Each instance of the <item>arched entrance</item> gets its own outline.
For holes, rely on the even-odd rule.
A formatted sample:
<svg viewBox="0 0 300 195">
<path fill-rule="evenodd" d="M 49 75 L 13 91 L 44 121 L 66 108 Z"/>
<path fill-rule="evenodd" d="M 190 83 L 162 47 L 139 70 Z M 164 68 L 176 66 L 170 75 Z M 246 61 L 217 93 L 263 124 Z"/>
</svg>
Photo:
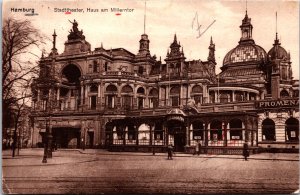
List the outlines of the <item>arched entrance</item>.
<svg viewBox="0 0 300 195">
<path fill-rule="evenodd" d="M 184 152 L 184 147 L 186 144 L 186 129 L 183 121 L 177 120 L 169 120 L 167 123 L 168 132 L 169 136 L 169 143 L 173 140 L 174 147 L 174 151 L 179 152 Z"/>
<path fill-rule="evenodd" d="M 276 141 L 275 125 L 274 121 L 268 118 L 266 119 L 262 122 L 262 140 L 265 141 Z"/>
</svg>

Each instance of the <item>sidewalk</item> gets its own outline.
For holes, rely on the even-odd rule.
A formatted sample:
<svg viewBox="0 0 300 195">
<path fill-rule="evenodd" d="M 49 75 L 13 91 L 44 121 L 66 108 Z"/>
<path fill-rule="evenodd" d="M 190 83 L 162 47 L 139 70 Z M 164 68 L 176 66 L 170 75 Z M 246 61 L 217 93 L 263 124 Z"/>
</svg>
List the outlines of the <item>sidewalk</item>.
<svg viewBox="0 0 300 195">
<path fill-rule="evenodd" d="M 57 165 L 75 163 L 82 163 L 86 162 L 97 161 L 101 155 L 134 156 L 140 156 L 167 157 L 166 153 L 155 153 L 155 156 L 151 153 L 131 152 L 109 152 L 105 150 L 99 149 L 87 149 L 83 150 L 79 149 L 60 149 L 54 152 L 53 153 L 53 158 L 47 159 L 47 163 L 42 163 L 44 149 L 40 148 L 29 148 L 20 150 L 20 155 L 16 155 L 14 158 L 11 156 L 12 152 L 11 150 L 6 150 L 2 151 L 2 167 L 19 166 L 38 166 Z M 263 153 L 251 155 L 248 159 L 251 160 L 258 160 L 281 161 L 299 161 L 299 154 L 281 153 Z M 174 158 L 209 158 L 232 159 L 243 159 L 243 156 L 239 155 L 217 155 L 201 154 L 200 156 L 182 153 L 175 153 Z"/>
</svg>

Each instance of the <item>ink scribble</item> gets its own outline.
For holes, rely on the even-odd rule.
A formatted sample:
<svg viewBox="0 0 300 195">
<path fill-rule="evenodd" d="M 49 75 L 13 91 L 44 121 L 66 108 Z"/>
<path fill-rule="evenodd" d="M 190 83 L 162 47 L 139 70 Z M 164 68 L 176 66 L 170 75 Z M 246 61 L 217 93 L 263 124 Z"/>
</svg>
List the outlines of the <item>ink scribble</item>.
<svg viewBox="0 0 300 195">
<path fill-rule="evenodd" d="M 208 26 L 201 34 L 201 29 L 200 29 L 202 25 L 199 25 L 198 17 L 198 13 L 196 12 L 194 19 L 193 17 L 192 25 L 192 29 L 194 29 L 194 24 L 196 21 L 196 25 L 197 25 L 195 30 L 198 31 L 198 36 L 195 38 L 199 38 L 213 25 L 216 21 L 215 19 L 212 23 L 211 22 L 209 26 L 208 24 Z"/>
</svg>

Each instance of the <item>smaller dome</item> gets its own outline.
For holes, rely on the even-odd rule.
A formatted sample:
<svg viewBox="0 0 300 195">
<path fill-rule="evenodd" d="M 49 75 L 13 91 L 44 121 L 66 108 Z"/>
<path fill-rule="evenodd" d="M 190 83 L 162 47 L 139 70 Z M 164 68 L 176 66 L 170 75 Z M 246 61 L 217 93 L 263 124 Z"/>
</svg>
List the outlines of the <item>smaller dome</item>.
<svg viewBox="0 0 300 195">
<path fill-rule="evenodd" d="M 270 50 L 267 55 L 269 60 L 272 60 L 276 58 L 276 49 L 277 51 L 277 59 L 288 59 L 289 57 L 287 52 L 284 48 L 279 45 L 274 45 Z"/>
</svg>

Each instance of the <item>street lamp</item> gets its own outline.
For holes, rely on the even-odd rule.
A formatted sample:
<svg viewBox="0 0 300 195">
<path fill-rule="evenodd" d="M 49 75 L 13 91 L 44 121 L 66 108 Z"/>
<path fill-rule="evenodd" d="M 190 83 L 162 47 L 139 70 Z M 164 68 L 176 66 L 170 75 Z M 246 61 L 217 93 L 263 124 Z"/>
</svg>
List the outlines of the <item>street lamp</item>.
<svg viewBox="0 0 300 195">
<path fill-rule="evenodd" d="M 45 119 L 46 123 L 46 127 L 44 149 L 44 153 L 42 163 L 47 163 L 47 158 L 52 158 L 52 138 L 53 138 L 52 134 L 51 117 L 51 102 L 49 102 L 50 104 L 48 109 L 48 101 L 50 101 L 50 95 L 48 95 L 45 97 L 46 103 L 45 107 L 46 115 L 49 115 L 49 126 L 48 123 L 47 116 Z"/>
</svg>

